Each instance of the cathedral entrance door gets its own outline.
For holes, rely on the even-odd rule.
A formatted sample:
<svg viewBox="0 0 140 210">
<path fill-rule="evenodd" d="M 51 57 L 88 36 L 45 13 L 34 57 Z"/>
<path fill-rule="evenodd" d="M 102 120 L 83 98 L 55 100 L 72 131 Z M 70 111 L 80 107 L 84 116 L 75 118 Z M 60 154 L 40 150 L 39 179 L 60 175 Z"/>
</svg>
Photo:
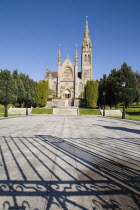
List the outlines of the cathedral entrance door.
<svg viewBox="0 0 140 210">
<path fill-rule="evenodd" d="M 65 90 L 65 98 L 70 98 L 71 96 L 70 91 L 69 90 Z"/>
</svg>

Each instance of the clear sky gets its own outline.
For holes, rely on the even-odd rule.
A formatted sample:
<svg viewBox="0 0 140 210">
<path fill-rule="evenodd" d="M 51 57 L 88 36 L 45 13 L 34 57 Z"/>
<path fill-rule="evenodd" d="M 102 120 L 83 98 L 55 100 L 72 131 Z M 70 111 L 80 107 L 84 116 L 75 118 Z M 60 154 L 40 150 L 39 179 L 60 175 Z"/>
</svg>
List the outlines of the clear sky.
<svg viewBox="0 0 140 210">
<path fill-rule="evenodd" d="M 81 49 L 84 33 L 86 16 L 88 16 L 90 34 L 93 46 L 93 79 L 100 79 L 105 72 L 108 75 L 113 68 L 119 68 L 124 61 L 131 66 L 134 71 L 140 70 L 140 0 L 0 0 L 0 69 L 4 69 L 8 68 L 10 70 L 18 69 L 19 71 L 29 75 L 33 79 L 37 81 L 43 79 L 44 79 L 45 71 L 47 66 L 54 71 L 57 71 L 57 57 L 59 44 L 61 44 L 62 60 L 63 61 L 68 57 L 74 62 L 75 47 L 76 43 L 78 45 L 79 65 L 79 72 L 81 69 Z"/>
</svg>

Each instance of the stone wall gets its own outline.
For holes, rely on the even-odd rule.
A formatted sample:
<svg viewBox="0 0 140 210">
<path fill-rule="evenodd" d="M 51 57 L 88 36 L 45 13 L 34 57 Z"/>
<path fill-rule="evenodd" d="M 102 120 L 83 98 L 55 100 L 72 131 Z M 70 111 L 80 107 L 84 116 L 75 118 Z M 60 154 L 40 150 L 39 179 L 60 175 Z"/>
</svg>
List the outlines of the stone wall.
<svg viewBox="0 0 140 210">
<path fill-rule="evenodd" d="M 46 107 L 86 107 L 85 101 L 84 103 L 82 99 L 52 99 L 52 101 L 48 101 Z"/>
</svg>

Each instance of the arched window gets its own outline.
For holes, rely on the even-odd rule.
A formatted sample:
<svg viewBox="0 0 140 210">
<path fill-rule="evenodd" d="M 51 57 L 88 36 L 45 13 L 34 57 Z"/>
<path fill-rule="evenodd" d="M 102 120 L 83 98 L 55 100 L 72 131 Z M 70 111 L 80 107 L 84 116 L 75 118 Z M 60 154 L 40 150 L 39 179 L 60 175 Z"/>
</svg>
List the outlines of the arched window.
<svg viewBox="0 0 140 210">
<path fill-rule="evenodd" d="M 88 55 L 88 62 L 91 63 L 91 55 Z"/>
<path fill-rule="evenodd" d="M 73 76 L 72 71 L 70 67 L 66 67 L 64 73 L 64 78 L 72 78 Z"/>
<path fill-rule="evenodd" d="M 87 55 L 85 55 L 85 59 L 84 59 L 86 63 L 87 61 Z"/>
</svg>

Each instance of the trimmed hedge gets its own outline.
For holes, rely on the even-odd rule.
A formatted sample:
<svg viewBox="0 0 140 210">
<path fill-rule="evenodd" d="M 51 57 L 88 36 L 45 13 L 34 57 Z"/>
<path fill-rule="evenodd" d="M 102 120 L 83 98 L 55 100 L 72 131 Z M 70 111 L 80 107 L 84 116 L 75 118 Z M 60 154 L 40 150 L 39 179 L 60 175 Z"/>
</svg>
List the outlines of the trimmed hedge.
<svg viewBox="0 0 140 210">
<path fill-rule="evenodd" d="M 98 96 L 98 82 L 96 82 L 92 80 L 88 81 L 87 82 L 85 88 L 85 96 L 87 107 L 92 108 L 96 108 L 97 104 Z"/>
</svg>

